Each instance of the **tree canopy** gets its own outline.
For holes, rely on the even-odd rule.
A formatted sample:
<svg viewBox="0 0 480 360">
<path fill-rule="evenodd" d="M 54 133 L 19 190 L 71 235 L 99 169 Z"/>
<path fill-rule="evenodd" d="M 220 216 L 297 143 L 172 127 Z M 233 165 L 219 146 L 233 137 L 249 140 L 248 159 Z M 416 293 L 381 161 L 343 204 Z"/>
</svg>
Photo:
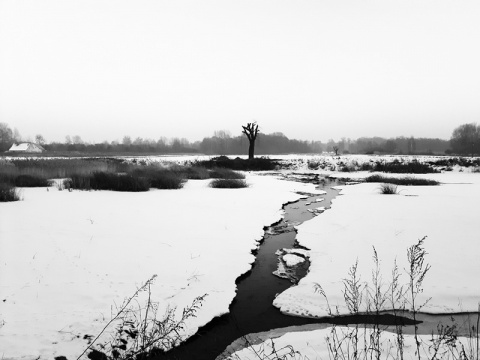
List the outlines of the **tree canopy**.
<svg viewBox="0 0 480 360">
<path fill-rule="evenodd" d="M 3 152 L 9 149 L 12 145 L 14 141 L 13 132 L 11 128 L 5 123 L 0 123 L 0 152 Z"/>
<path fill-rule="evenodd" d="M 450 142 L 453 152 L 458 154 L 469 155 L 480 154 L 480 127 L 474 123 L 470 123 L 461 125 L 454 129 L 451 137 Z"/>
</svg>

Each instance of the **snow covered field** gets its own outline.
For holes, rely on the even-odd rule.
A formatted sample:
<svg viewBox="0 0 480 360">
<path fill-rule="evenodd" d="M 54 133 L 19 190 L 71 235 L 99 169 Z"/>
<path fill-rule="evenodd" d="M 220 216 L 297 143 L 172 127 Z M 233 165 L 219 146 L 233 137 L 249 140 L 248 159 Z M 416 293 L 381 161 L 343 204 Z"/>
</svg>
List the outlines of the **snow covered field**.
<svg viewBox="0 0 480 360">
<path fill-rule="evenodd" d="M 74 360 L 88 344 L 83 335 L 96 335 L 110 319 L 118 305 L 154 274 L 159 275 L 152 288 L 152 298 L 159 302 L 159 308 L 187 306 L 195 297 L 208 293 L 204 305 L 188 325 L 190 334 L 216 316 L 226 312 L 235 294 L 235 279 L 250 268 L 253 258 L 250 252 L 263 234 L 263 227 L 281 218 L 281 204 L 300 198 L 294 191 L 313 192 L 314 186 L 250 173 L 246 179 L 251 187 L 244 189 L 211 189 L 204 180 L 190 180 L 182 190 L 153 190 L 143 193 L 124 193 L 104 191 L 59 191 L 54 187 L 22 190 L 23 202 L 0 203 L 0 359 L 44 359 L 62 355 Z M 279 295 L 274 304 L 286 313 L 304 316 L 324 316 L 328 314 L 325 301 L 313 288 L 319 282 L 328 297 L 330 305 L 345 313 L 341 282 L 357 259 L 362 280 L 367 281 L 371 278 L 373 247 L 378 251 L 384 281 L 388 283 L 395 258 L 401 271 L 406 267 L 406 248 L 425 236 L 426 260 L 431 266 L 424 283 L 423 299 L 433 297 L 424 309 L 429 312 L 476 311 L 480 300 L 480 282 L 478 201 L 480 197 L 480 173 L 472 173 L 468 170 L 417 176 L 442 181 L 440 186 L 398 187 L 398 195 L 381 195 L 377 183 L 342 186 L 341 195 L 334 200 L 331 209 L 298 227 L 297 241 L 310 249 L 310 271 L 300 283 Z M 315 331 L 300 336 L 288 333 L 280 340 L 313 359 L 329 357 L 318 340 L 322 335 Z M 308 170 L 308 162 L 317 158 L 284 156 L 296 171 L 362 178 L 370 173 L 334 173 L 324 170 Z M 341 158 L 325 157 L 321 159 L 335 165 L 340 161 L 370 161 L 368 156 Z M 241 352 L 239 358 L 248 358 L 247 352 Z M 174 161 L 186 160 L 169 157 Z"/>
<path fill-rule="evenodd" d="M 284 313 L 300 316 L 329 316 L 329 308 L 342 314 L 348 314 L 343 292 L 344 286 L 343 279 L 347 278 L 349 269 L 358 260 L 357 270 L 362 282 L 372 284 L 373 246 L 377 251 L 381 266 L 382 290 L 386 291 L 392 279 L 392 271 L 395 260 L 401 274 L 400 283 L 408 283 L 407 271 L 408 267 L 406 249 L 425 236 L 424 246 L 427 251 L 426 261 L 431 267 L 423 283 L 423 292 L 419 295 L 418 304 L 426 303 L 421 312 L 432 313 L 478 312 L 480 300 L 480 261 L 480 223 L 478 219 L 478 201 L 480 197 L 480 174 L 464 171 L 435 174 L 409 175 L 441 181 L 440 186 L 399 186 L 397 195 L 380 195 L 378 184 L 361 184 L 341 186 L 341 195 L 335 199 L 330 210 L 315 218 L 298 226 L 297 240 L 300 244 L 309 248 L 311 265 L 308 274 L 295 286 L 288 289 L 276 298 L 274 304 Z M 298 352 L 287 358 L 296 359 L 330 359 L 326 338 L 331 337 L 332 328 L 287 332 L 274 340 L 275 349 L 284 349 L 277 354 L 287 355 L 292 348 Z M 254 351 L 269 354 L 272 350 L 271 333 L 266 340 L 234 353 L 232 359 L 256 359 Z M 383 351 L 382 358 L 395 357 L 394 333 L 382 333 L 381 340 Z M 410 334 L 405 336 L 405 358 L 416 358 L 414 337 Z M 428 347 L 432 337 L 423 335 L 422 357 L 432 358 L 433 354 Z M 475 352 L 476 345 L 471 343 L 471 339 L 458 338 L 462 344 Z M 328 302 L 315 289 L 319 283 L 328 298 Z M 359 179 L 371 174 L 364 172 L 347 175 Z M 359 310 L 366 310 L 367 303 L 365 294 Z M 338 328 L 337 331 L 346 333 L 352 329 Z M 392 309 L 388 300 L 383 308 Z M 330 175 L 341 177 L 346 174 L 338 173 Z M 393 177 L 405 176 L 388 174 Z"/>
<path fill-rule="evenodd" d="M 244 189 L 213 189 L 208 187 L 208 181 L 197 180 L 188 182 L 182 190 L 153 190 L 143 193 L 123 193 L 107 191 L 58 191 L 55 187 L 22 189 L 23 201 L 0 204 L 0 358 L 50 359 L 62 355 L 74 360 L 88 344 L 83 335 L 96 335 L 111 317 L 112 306 L 118 305 L 154 274 L 159 275 L 152 288 L 152 298 L 159 302 L 159 308 L 164 309 L 169 305 L 181 308 L 191 303 L 194 298 L 207 293 L 207 297 L 197 317 L 188 324 L 190 333 L 216 316 L 226 312 L 235 294 L 235 280 L 239 275 L 248 271 L 254 258 L 251 252 L 263 235 L 263 227 L 280 219 L 282 204 L 299 198 L 295 191 L 314 191 L 314 185 L 282 181 L 269 176 L 248 175 L 246 179 L 250 186 Z"/>
<path fill-rule="evenodd" d="M 337 197 L 329 211 L 299 226 L 297 238 L 300 244 L 309 248 L 312 263 L 308 273 L 296 287 L 292 287 L 277 297 L 275 304 L 285 313 L 307 316 L 328 316 L 327 303 L 314 291 L 314 284 L 319 282 L 328 297 L 331 307 L 337 307 L 342 314 L 347 313 L 343 297 L 343 279 L 347 276 L 349 268 L 358 260 L 358 271 L 363 281 L 371 281 L 373 246 L 377 251 L 385 284 L 391 280 L 391 271 L 396 260 L 398 267 L 404 274 L 402 283 L 408 282 L 404 270 L 408 267 L 406 249 L 425 236 L 424 246 L 428 254 L 425 260 L 432 266 L 423 284 L 424 291 L 417 303 L 422 303 L 432 297 L 422 311 L 430 313 L 477 311 L 480 298 L 480 283 L 478 279 L 480 272 L 480 223 L 477 210 L 480 197 L 480 173 L 459 173 L 423 174 L 417 176 L 442 182 L 440 186 L 398 186 L 398 195 L 384 195 L 379 193 L 379 184 L 370 183 L 342 186 L 341 196 Z M 364 176 L 368 173 L 356 173 L 357 178 Z"/>
</svg>

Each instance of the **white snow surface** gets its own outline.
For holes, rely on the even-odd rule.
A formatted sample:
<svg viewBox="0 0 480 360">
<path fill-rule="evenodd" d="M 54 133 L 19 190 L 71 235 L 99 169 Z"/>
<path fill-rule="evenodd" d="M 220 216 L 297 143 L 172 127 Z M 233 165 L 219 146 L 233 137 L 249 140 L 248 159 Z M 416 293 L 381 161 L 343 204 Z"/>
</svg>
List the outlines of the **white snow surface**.
<svg viewBox="0 0 480 360">
<path fill-rule="evenodd" d="M 299 255 L 305 258 L 308 257 L 309 257 L 309 251 L 305 249 L 296 249 L 298 248 L 289 249 L 283 248 L 285 249 L 282 249 L 285 253 L 290 254 L 294 254 Z"/>
<path fill-rule="evenodd" d="M 155 190 L 145 193 L 73 192 L 39 189 L 23 189 L 24 201 L 0 204 L 0 355 L 4 359 L 49 358 L 63 354 L 72 360 L 87 344 L 81 337 L 85 334 L 95 335 L 111 317 L 111 305 L 120 303 L 153 274 L 159 274 L 151 293 L 161 307 L 175 305 L 181 308 L 189 304 L 194 297 L 208 293 L 205 304 L 188 326 L 189 335 L 216 315 L 226 312 L 235 292 L 235 278 L 250 268 L 253 256 L 249 253 L 263 233 L 262 227 L 279 219 L 281 204 L 302 197 L 292 191 L 314 192 L 312 185 L 282 181 L 270 177 L 247 175 L 249 189 L 208 189 L 206 181 L 189 181 L 184 189 L 171 191 Z M 454 167 L 452 172 L 411 176 L 440 180 L 441 186 L 398 186 L 398 195 L 381 195 L 377 184 L 341 185 L 341 194 L 333 201 L 331 209 L 298 226 L 297 241 L 309 249 L 311 265 L 307 276 L 277 297 L 274 304 L 284 312 L 302 316 L 328 316 L 328 309 L 323 297 L 314 291 L 314 284 L 320 284 L 328 297 L 330 305 L 345 314 L 342 279 L 346 278 L 350 267 L 358 258 L 358 270 L 362 280 L 371 282 L 373 245 L 378 253 L 383 281 L 389 284 L 395 259 L 405 283 L 406 249 L 425 236 L 426 260 L 431 266 L 423 284 L 424 291 L 417 303 L 432 297 L 423 310 L 434 313 L 477 311 L 480 294 L 480 284 L 478 200 L 480 196 L 480 175 L 467 168 Z M 371 173 L 332 173 L 341 161 L 345 164 L 399 158 L 374 156 L 305 156 L 282 156 L 298 171 L 361 179 Z M 302 354 L 302 358 L 329 358 L 325 340 L 330 329 L 289 333 L 275 340 L 276 347 L 291 345 Z M 308 168 L 313 160 L 329 165 L 318 170 Z M 165 161 L 185 162 L 185 157 L 171 158 Z M 415 157 L 422 162 L 440 157 Z M 249 359 L 246 348 L 239 358 Z M 154 157 L 146 162 L 164 161 Z"/>
<path fill-rule="evenodd" d="M 371 283 L 373 264 L 373 246 L 377 251 L 380 261 L 382 281 L 386 284 L 391 283 L 391 273 L 395 259 L 401 275 L 400 282 L 407 283 L 407 248 L 426 236 L 424 247 L 428 253 L 425 260 L 431 267 L 423 283 L 424 292 L 419 295 L 417 305 L 432 297 L 421 311 L 431 313 L 477 311 L 480 298 L 480 283 L 478 279 L 480 272 L 480 254 L 478 204 L 480 197 L 480 173 L 450 173 L 414 175 L 419 177 L 439 180 L 442 184 L 438 186 L 398 186 L 399 195 L 384 195 L 379 193 L 379 184 L 370 183 L 342 186 L 341 195 L 334 199 L 330 210 L 309 221 L 297 226 L 298 232 L 297 239 L 300 244 L 310 249 L 310 266 L 308 274 L 297 285 L 286 290 L 275 299 L 274 304 L 285 313 L 302 316 L 329 316 L 327 303 L 322 295 L 315 291 L 315 284 L 320 284 L 333 310 L 336 306 L 341 314 L 349 313 L 344 303 L 342 279 L 346 279 L 350 267 L 358 260 L 358 272 L 362 281 Z M 361 178 L 371 173 L 357 173 L 352 175 Z M 366 310 L 364 300 L 362 310 Z"/>
<path fill-rule="evenodd" d="M 282 257 L 282 258 L 286 265 L 286 266 L 291 267 L 292 267 L 305 261 L 305 258 L 302 257 L 297 255 L 291 254 L 287 254 Z"/>
<path fill-rule="evenodd" d="M 329 327 L 306 331 L 288 328 L 289 332 L 276 334 L 256 334 L 248 335 L 250 345 L 240 350 L 232 352 L 230 356 L 223 357 L 227 360 L 256 360 L 260 358 L 265 359 L 314 360 L 326 360 L 336 358 L 328 346 L 329 342 L 333 345 L 333 338 L 337 339 L 341 346 L 338 345 L 338 358 L 345 359 L 353 358 L 352 347 L 353 340 L 348 336 L 354 329 L 339 326 L 335 328 Z M 443 353 L 448 347 L 442 344 L 441 351 L 437 354 L 437 358 L 455 359 L 459 357 L 462 346 L 467 354 L 475 356 L 476 352 L 475 340 L 464 337 L 458 337 L 452 344 L 452 353 Z M 398 348 L 395 332 L 381 331 L 379 338 L 380 359 L 401 359 L 397 352 Z M 373 332 L 371 328 L 360 327 L 358 331 L 358 359 L 365 359 L 376 358 L 377 353 L 364 345 L 370 343 Z M 421 344 L 420 349 L 420 355 L 422 359 L 430 359 L 435 358 L 435 352 L 432 341 L 432 335 L 418 335 L 418 339 Z M 417 348 L 414 335 L 404 335 L 403 359 L 418 359 L 416 352 Z"/>
<path fill-rule="evenodd" d="M 0 359 L 51 359 L 55 356 L 66 356 L 69 360 L 77 357 L 87 345 L 84 335 L 97 335 L 124 299 L 130 296 L 154 274 L 159 275 L 151 289 L 153 301 L 158 302 L 160 310 L 175 305 L 180 310 L 192 302 L 195 297 L 208 294 L 196 318 L 189 320 L 187 335 L 195 333 L 198 327 L 207 323 L 214 317 L 227 312 L 236 290 L 235 279 L 250 269 L 254 257 L 251 253 L 263 235 L 263 227 L 281 219 L 281 204 L 301 198 L 295 191 L 314 192 L 314 185 L 281 180 L 273 177 L 248 174 L 246 180 L 250 187 L 243 189 L 209 189 L 207 180 L 188 181 L 182 190 L 153 190 L 141 193 L 126 193 L 107 191 L 59 191 L 56 187 L 22 189 L 23 201 L 0 204 Z M 101 340 L 109 339 L 111 328 Z"/>
</svg>

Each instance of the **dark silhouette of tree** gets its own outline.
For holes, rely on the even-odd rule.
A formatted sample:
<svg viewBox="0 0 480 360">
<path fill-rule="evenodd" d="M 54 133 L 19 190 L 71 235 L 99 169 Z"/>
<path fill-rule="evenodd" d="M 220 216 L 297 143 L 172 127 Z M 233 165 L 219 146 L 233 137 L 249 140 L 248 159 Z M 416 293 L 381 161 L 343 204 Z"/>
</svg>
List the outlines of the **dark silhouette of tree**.
<svg viewBox="0 0 480 360">
<path fill-rule="evenodd" d="M 411 136 L 408 140 L 408 153 L 410 154 L 414 154 L 416 151 L 416 144 L 415 140 L 413 136 Z"/>
<path fill-rule="evenodd" d="M 35 137 L 35 143 L 41 145 L 41 146 L 45 145 L 46 142 L 44 137 L 40 134 L 37 134 Z"/>
<path fill-rule="evenodd" d="M 131 137 L 126 135 L 127 136 L 124 136 L 122 140 L 122 144 L 125 146 L 131 146 L 132 144 L 132 142 Z"/>
<path fill-rule="evenodd" d="M 469 154 L 472 156 L 476 153 L 480 153 L 480 127 L 474 123 L 464 124 L 454 129 L 451 137 L 450 142 L 453 152 L 460 154 Z"/>
<path fill-rule="evenodd" d="M 335 154 L 335 156 L 338 156 L 339 148 L 339 146 L 337 145 L 333 145 L 333 146 L 332 148 Z"/>
<path fill-rule="evenodd" d="M 9 126 L 5 123 L 0 123 L 0 152 L 7 151 L 12 145 L 14 141 L 13 134 L 13 133 Z"/>
<path fill-rule="evenodd" d="M 397 148 L 397 144 L 396 144 L 395 140 L 391 139 L 389 139 L 385 142 L 384 147 L 384 151 L 389 154 L 394 154 Z"/>
<path fill-rule="evenodd" d="M 246 135 L 249 141 L 249 160 L 254 159 L 255 143 L 257 137 L 259 132 L 258 126 L 259 125 L 254 122 L 255 123 L 249 123 L 245 126 L 242 125 L 243 130 L 242 133 Z"/>
</svg>

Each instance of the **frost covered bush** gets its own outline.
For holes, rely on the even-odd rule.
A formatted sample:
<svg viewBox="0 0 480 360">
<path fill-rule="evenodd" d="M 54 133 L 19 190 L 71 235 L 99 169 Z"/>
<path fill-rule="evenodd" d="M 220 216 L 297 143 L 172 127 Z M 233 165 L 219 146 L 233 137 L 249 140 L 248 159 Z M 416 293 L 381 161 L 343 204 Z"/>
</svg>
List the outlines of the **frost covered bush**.
<svg viewBox="0 0 480 360">
<path fill-rule="evenodd" d="M 337 167 L 339 171 L 344 172 L 353 172 L 358 170 L 360 166 L 359 165 L 357 161 L 347 162 L 349 163 L 340 162 Z"/>
<path fill-rule="evenodd" d="M 319 161 L 315 160 L 308 160 L 307 165 L 309 170 L 315 170 L 319 169 L 321 165 Z"/>
<path fill-rule="evenodd" d="M 461 157 L 446 157 L 448 158 L 437 159 L 437 160 L 426 162 L 429 164 L 433 166 L 440 166 L 451 167 L 457 165 L 463 167 L 465 167 L 480 166 L 480 157 L 473 158 Z"/>
<path fill-rule="evenodd" d="M 213 188 L 244 188 L 248 187 L 248 184 L 244 181 L 246 180 L 236 179 L 215 179 L 210 182 L 209 186 Z"/>
<path fill-rule="evenodd" d="M 403 162 L 396 159 L 390 162 L 383 162 L 379 161 L 373 166 L 371 170 L 374 171 L 392 173 L 437 173 L 438 171 L 428 164 L 420 162 L 414 159 L 414 160 Z"/>
</svg>

